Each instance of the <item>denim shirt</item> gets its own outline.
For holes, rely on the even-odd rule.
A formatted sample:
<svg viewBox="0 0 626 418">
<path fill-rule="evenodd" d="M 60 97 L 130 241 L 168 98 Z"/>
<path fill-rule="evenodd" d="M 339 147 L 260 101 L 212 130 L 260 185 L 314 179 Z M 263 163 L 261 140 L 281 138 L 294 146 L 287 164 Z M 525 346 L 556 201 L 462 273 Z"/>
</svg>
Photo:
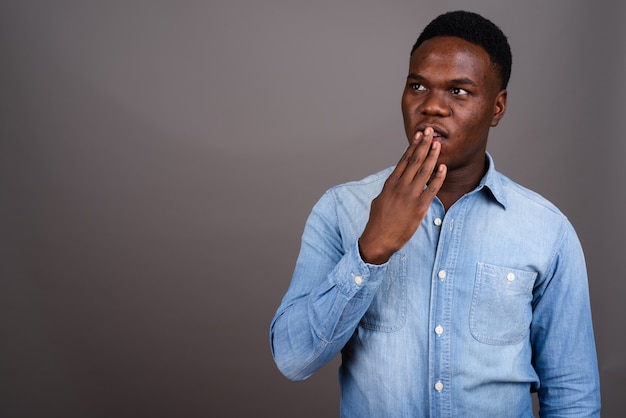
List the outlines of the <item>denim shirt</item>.
<svg viewBox="0 0 626 418">
<path fill-rule="evenodd" d="M 573 226 L 555 206 L 537 194 L 517 184 L 495 170 L 492 158 L 488 154 L 489 169 L 477 188 L 457 201 L 446 213 L 440 201 L 435 198 L 418 230 L 406 245 L 381 266 L 367 264 L 360 257 L 357 242 L 368 219 L 371 200 L 379 194 L 393 167 L 358 181 L 333 187 L 316 203 L 306 223 L 292 281 L 270 325 L 271 352 L 280 371 L 291 380 L 304 380 L 340 353 L 342 358 L 339 374 L 342 417 L 533 417 L 530 391 L 538 391 L 542 416 L 597 417 L 600 409 L 599 381 L 584 256 Z"/>
</svg>

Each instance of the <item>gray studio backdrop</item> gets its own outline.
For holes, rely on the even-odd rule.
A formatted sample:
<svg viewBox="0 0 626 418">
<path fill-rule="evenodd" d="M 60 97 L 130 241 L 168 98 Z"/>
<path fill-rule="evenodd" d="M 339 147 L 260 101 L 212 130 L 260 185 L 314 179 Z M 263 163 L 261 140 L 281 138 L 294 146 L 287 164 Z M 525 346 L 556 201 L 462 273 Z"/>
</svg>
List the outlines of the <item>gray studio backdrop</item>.
<svg viewBox="0 0 626 418">
<path fill-rule="evenodd" d="M 421 28 L 439 13 L 469 6 L 461 1 L 153 1 L 1 1 L 0 12 L 0 417 L 330 417 L 338 415 L 337 361 L 307 381 L 293 384 L 280 375 L 272 362 L 268 340 L 268 324 L 290 280 L 304 222 L 312 206 L 326 188 L 395 164 L 405 146 L 399 102 L 411 47 Z M 625 2 L 557 1 L 504 2 L 474 0 L 470 8 L 494 20 L 509 36 L 514 58 L 507 115 L 491 135 L 489 148 L 500 170 L 551 199 L 572 219 L 586 251 L 603 389 L 604 417 L 619 417 L 626 411 L 626 337 L 624 329 L 626 283 L 622 272 L 626 231 L 624 178 L 626 95 Z"/>
</svg>

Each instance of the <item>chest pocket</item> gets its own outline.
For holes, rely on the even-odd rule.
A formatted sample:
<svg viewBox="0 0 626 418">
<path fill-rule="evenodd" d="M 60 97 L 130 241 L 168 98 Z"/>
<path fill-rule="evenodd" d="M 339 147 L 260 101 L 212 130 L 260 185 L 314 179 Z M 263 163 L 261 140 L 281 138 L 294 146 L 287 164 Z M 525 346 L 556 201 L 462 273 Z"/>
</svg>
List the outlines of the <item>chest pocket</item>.
<svg viewBox="0 0 626 418">
<path fill-rule="evenodd" d="M 364 328 L 378 331 L 391 332 L 399 330 L 406 323 L 407 300 L 406 255 L 399 253 L 395 253 L 389 260 L 385 276 L 369 308 L 361 320 L 360 325 Z"/>
<path fill-rule="evenodd" d="M 532 291 L 537 273 L 482 263 L 478 263 L 472 299 L 470 315 L 470 330 L 474 338 L 480 342 L 493 345 L 508 345 L 518 343 L 526 336 L 529 331 L 532 318 Z"/>
</svg>

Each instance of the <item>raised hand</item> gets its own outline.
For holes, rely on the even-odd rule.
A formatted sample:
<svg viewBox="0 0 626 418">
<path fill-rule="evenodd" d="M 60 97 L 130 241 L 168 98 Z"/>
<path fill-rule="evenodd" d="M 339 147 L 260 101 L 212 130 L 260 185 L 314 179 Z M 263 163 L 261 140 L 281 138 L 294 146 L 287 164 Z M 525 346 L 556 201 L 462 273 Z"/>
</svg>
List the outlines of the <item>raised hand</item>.
<svg viewBox="0 0 626 418">
<path fill-rule="evenodd" d="M 435 169 L 441 148 L 441 144 L 433 139 L 434 130 L 429 127 L 422 132 L 418 132 L 415 138 L 410 144 L 395 168 L 386 181 L 380 194 L 372 201 L 369 219 L 364 231 L 359 240 L 359 247 L 362 259 L 366 262 L 373 264 L 384 264 L 394 252 L 402 248 L 414 234 L 427 212 L 432 201 L 441 187 L 446 176 L 446 166 L 441 164 Z"/>
</svg>

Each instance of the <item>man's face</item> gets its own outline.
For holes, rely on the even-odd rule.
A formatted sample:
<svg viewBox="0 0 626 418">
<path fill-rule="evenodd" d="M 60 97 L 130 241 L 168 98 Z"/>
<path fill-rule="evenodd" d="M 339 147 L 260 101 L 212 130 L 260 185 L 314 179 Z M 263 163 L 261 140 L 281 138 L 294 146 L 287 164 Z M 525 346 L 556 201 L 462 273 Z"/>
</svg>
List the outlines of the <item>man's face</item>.
<svg viewBox="0 0 626 418">
<path fill-rule="evenodd" d="M 473 167 L 483 169 L 488 133 L 491 126 L 496 126 L 504 114 L 506 106 L 506 90 L 501 90 L 501 80 L 487 53 L 483 48 L 456 37 L 435 37 L 424 42 L 414 51 L 410 60 L 409 73 L 402 98 L 402 109 L 406 134 L 409 141 L 412 141 L 418 131 L 422 131 L 429 125 L 435 130 L 434 140 L 441 142 L 441 152 L 438 162 L 448 165 L 448 171 Z"/>
</svg>

